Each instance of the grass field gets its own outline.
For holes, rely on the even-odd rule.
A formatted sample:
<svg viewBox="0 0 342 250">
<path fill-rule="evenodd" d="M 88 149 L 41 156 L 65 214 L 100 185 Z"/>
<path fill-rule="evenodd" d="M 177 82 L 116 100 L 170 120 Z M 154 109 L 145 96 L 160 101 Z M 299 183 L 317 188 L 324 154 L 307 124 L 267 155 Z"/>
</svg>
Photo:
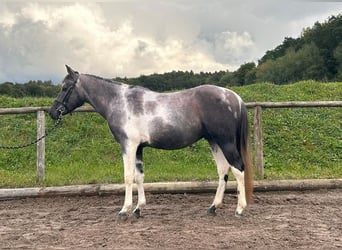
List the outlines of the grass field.
<svg viewBox="0 0 342 250">
<path fill-rule="evenodd" d="M 18 150 L 0 150 L 0 187 L 22 187 L 42 185 L 46 186 L 97 183 L 123 183 L 123 171 L 120 147 L 113 139 L 104 119 L 96 113 L 76 113 L 71 116 L 64 117 L 62 126 L 46 139 L 46 177 L 44 183 L 36 183 L 36 146 Z M 295 109 L 264 109 L 263 114 L 265 173 L 265 179 L 312 178 L 342 178 L 342 113 L 341 108 L 297 108 Z M 183 150 L 167 151 L 148 148 L 144 149 L 145 181 L 150 182 L 162 181 L 217 180 L 216 168 L 206 141 L 201 141 Z M 342 100 L 342 83 L 321 83 L 306 81 L 282 86 L 265 83 L 233 88 L 246 102 L 263 101 L 305 101 Z M 15 145 L 25 143 L 35 139 L 36 133 L 36 114 L 22 114 L 18 115 L 0 115 L 0 145 Z M 24 98 L 18 99 L 0 96 L 0 107 L 50 106 L 52 99 L 44 98 Z M 53 127 L 53 121 L 47 116 L 46 127 Z M 251 128 L 252 128 L 252 110 L 249 111 Z"/>
</svg>

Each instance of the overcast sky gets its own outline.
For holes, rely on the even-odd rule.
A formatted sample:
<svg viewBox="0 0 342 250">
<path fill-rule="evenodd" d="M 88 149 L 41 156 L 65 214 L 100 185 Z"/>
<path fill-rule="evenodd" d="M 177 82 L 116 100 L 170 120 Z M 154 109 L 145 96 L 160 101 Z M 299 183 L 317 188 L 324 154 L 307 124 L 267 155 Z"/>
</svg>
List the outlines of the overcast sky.
<svg viewBox="0 0 342 250">
<path fill-rule="evenodd" d="M 342 13 L 342 1 L 278 0 L 132 0 L 60 2 L 56 1 L 0 1 L 0 81 L 23 82 L 30 80 L 51 80 L 56 84 L 66 75 L 65 63 L 83 73 L 90 73 L 109 78 L 119 76 L 135 77 L 144 74 L 160 73 L 176 70 L 200 72 L 224 70 L 235 71 L 242 63 L 259 60 L 266 51 L 272 49 L 281 44 L 285 37 L 299 37 L 304 27 L 312 27 L 316 21 L 324 22 L 330 16 Z"/>
</svg>

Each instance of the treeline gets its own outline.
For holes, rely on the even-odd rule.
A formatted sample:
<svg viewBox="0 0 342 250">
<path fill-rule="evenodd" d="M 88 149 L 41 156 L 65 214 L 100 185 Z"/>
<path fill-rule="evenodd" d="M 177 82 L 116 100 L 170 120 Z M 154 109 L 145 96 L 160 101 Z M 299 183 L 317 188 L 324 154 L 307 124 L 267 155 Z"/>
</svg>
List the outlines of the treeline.
<svg viewBox="0 0 342 250">
<path fill-rule="evenodd" d="M 5 95 L 18 98 L 23 97 L 29 96 L 32 97 L 55 97 L 58 93 L 60 89 L 60 86 L 55 85 L 50 81 L 43 81 L 37 80 L 39 81 L 30 81 L 26 83 L 23 84 L 7 82 L 0 84 L 0 95 Z"/>
<path fill-rule="evenodd" d="M 273 50 L 267 51 L 263 57 L 258 61 L 258 66 L 247 72 L 247 84 L 251 74 L 252 74 L 256 81 L 260 82 L 267 81 L 279 84 L 289 83 L 309 79 L 323 81 L 342 81 L 342 14 L 336 16 L 332 16 L 326 21 L 322 23 L 316 22 L 313 27 L 304 29 L 300 37 L 295 39 L 293 38 L 285 38 L 282 44 L 278 46 Z"/>
<path fill-rule="evenodd" d="M 212 84 L 222 86 L 228 85 L 220 79 L 224 79 L 225 71 L 215 72 L 213 73 L 209 72 L 205 73 L 203 72 L 199 73 L 195 73 L 192 71 L 173 71 L 168 73 L 160 74 L 154 74 L 147 76 L 143 75 L 139 77 L 135 78 L 115 78 L 116 81 L 124 82 L 133 85 L 139 85 L 157 91 L 165 91 L 181 89 L 189 88 L 205 84 Z"/>
<path fill-rule="evenodd" d="M 286 84 L 304 80 L 329 81 L 342 81 L 342 14 L 336 16 L 332 16 L 322 23 L 316 22 L 313 27 L 304 29 L 300 37 L 296 38 L 286 37 L 282 43 L 274 49 L 267 51 L 263 57 L 259 60 L 257 66 L 255 62 L 248 62 L 242 65 L 234 72 L 227 71 L 223 71 L 208 73 L 204 72 L 196 73 L 192 71 L 174 71 L 162 74 L 143 75 L 135 78 L 116 78 L 115 80 L 134 85 L 140 85 L 158 91 L 167 91 L 188 88 L 204 84 L 212 84 L 222 86 L 245 85 L 252 84 L 258 82 L 271 82 L 277 84 Z M 37 97 L 41 96 L 52 97 L 56 96 L 60 88 L 49 81 L 31 81 L 25 84 L 20 84 L 6 83 L 0 84 L 0 95 L 7 95 L 15 97 L 30 96 Z"/>
</svg>

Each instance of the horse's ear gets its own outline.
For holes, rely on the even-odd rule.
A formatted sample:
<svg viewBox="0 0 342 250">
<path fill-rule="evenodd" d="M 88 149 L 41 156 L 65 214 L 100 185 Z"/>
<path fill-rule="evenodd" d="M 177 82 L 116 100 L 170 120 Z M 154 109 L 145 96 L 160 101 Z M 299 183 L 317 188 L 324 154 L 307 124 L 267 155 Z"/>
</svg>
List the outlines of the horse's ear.
<svg viewBox="0 0 342 250">
<path fill-rule="evenodd" d="M 66 65 L 65 64 L 68 73 L 72 78 L 73 79 L 76 81 L 78 78 L 78 72 L 73 70 L 70 66 Z"/>
</svg>

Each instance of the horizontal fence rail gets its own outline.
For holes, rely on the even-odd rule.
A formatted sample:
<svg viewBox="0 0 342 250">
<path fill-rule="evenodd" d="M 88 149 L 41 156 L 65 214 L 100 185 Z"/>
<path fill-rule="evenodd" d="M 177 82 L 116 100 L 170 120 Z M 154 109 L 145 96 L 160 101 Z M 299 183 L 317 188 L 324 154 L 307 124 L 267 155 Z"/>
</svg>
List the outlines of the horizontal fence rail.
<svg viewBox="0 0 342 250">
<path fill-rule="evenodd" d="M 246 103 L 247 108 L 252 108 L 260 106 L 260 107 L 265 108 L 295 108 L 314 107 L 342 107 L 342 101 L 305 101 L 301 102 L 297 101 L 298 102 L 293 101 L 289 102 L 252 102 Z"/>
<path fill-rule="evenodd" d="M 264 178 L 264 164 L 263 141 L 262 118 L 262 110 L 269 108 L 302 108 L 325 107 L 342 107 L 342 101 L 317 101 L 315 102 L 252 102 L 246 103 L 247 108 L 254 109 L 254 118 L 253 122 L 254 130 L 254 140 L 255 154 L 254 165 L 258 175 L 260 178 Z M 18 114 L 37 113 L 37 138 L 45 134 L 45 112 L 49 111 L 50 107 L 23 107 L 19 108 L 0 108 L 0 115 Z M 44 180 L 45 170 L 45 137 L 37 144 L 37 178 L 38 182 L 42 182 Z M 84 106 L 75 110 L 74 112 L 96 112 L 91 106 Z"/>
<path fill-rule="evenodd" d="M 315 107 L 342 107 L 342 101 L 312 101 L 308 102 L 249 102 L 245 104 L 249 108 L 254 108 L 259 106 L 262 108 L 292 108 Z M 18 108 L 0 108 L 0 115 L 9 114 L 17 114 L 34 113 L 39 111 L 43 111 L 48 112 L 51 107 L 22 107 Z M 77 109 L 73 112 L 95 112 L 92 106 L 83 106 Z"/>
</svg>

